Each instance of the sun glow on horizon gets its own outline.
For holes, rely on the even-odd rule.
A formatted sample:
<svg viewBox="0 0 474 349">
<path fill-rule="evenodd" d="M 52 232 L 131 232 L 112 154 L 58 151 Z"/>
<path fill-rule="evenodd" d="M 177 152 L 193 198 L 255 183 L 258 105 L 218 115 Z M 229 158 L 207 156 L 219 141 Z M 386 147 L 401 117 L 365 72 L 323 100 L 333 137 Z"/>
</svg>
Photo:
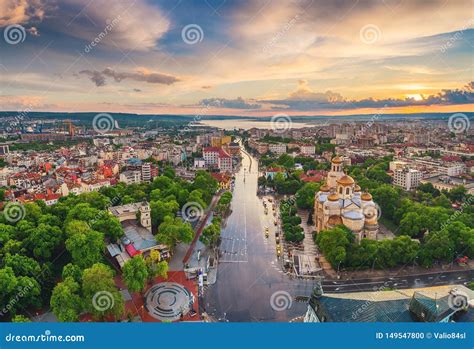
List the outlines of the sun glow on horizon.
<svg viewBox="0 0 474 349">
<path fill-rule="evenodd" d="M 415 101 L 419 101 L 423 100 L 423 96 L 420 94 L 406 94 L 405 97 L 408 98 L 414 99 Z"/>
</svg>

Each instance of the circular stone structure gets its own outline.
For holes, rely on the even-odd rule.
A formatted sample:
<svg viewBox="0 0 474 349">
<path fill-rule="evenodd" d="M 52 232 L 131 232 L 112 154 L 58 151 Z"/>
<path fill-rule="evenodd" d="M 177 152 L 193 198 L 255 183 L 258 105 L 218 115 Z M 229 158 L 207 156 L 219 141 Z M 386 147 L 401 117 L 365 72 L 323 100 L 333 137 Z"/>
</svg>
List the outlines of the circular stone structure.
<svg viewBox="0 0 474 349">
<path fill-rule="evenodd" d="M 147 292 L 145 296 L 145 308 L 152 317 L 162 321 L 175 321 L 180 319 L 181 315 L 186 315 L 192 307 L 194 297 L 190 291 L 180 284 L 171 282 L 164 282 L 152 286 Z"/>
</svg>

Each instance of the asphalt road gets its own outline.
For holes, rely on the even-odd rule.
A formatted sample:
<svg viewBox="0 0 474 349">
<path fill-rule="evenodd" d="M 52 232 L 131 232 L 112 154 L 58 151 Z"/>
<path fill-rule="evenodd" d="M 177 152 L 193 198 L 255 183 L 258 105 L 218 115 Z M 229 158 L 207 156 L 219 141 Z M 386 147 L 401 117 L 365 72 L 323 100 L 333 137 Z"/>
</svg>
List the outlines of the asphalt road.
<svg viewBox="0 0 474 349">
<path fill-rule="evenodd" d="M 243 153 L 243 161 L 240 171 L 236 175 L 235 186 L 231 208 L 232 212 L 221 234 L 222 242 L 220 247 L 221 255 L 218 268 L 217 282 L 208 288 L 205 293 L 204 306 L 207 312 L 220 321 L 287 321 L 305 313 L 307 304 L 293 302 L 294 296 L 309 295 L 313 289 L 314 281 L 298 280 L 292 279 L 281 270 L 276 255 L 276 248 L 274 236 L 273 214 L 270 206 L 268 215 L 265 215 L 261 199 L 256 196 L 258 173 L 257 162 Z M 265 238 L 264 231 L 265 226 L 269 226 L 270 232 L 269 238 Z M 272 308 L 271 299 L 276 306 Z"/>
</svg>

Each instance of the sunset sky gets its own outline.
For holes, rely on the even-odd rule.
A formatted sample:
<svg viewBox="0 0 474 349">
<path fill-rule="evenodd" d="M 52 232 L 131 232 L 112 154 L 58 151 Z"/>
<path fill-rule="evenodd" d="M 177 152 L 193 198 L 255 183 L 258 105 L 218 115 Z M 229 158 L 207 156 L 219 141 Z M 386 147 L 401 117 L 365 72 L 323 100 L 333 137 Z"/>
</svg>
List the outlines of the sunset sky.
<svg viewBox="0 0 474 349">
<path fill-rule="evenodd" d="M 295 115 L 334 115 L 370 113 L 385 107 L 390 112 L 444 112 L 473 111 L 474 99 L 473 53 L 474 45 L 473 0 L 275 0 L 236 1 L 226 0 L 167 1 L 145 0 L 116 1 L 100 0 L 0 0 L 0 110 L 122 112 L 149 114 L 270 115 L 280 113 Z M 19 29 L 20 42 L 7 36 L 12 29 Z"/>
</svg>

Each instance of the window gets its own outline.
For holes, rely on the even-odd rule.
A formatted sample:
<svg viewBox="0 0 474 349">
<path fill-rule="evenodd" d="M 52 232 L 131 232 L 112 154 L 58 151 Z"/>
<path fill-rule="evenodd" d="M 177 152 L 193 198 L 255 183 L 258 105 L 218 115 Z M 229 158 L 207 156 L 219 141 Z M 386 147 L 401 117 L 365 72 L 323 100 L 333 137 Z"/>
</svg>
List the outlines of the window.
<svg viewBox="0 0 474 349">
<path fill-rule="evenodd" d="M 346 195 L 349 195 L 350 191 L 350 189 L 348 188 L 346 188 Z"/>
<path fill-rule="evenodd" d="M 343 192 L 343 188 L 341 187 L 339 187 L 339 193 L 342 194 Z"/>
</svg>

